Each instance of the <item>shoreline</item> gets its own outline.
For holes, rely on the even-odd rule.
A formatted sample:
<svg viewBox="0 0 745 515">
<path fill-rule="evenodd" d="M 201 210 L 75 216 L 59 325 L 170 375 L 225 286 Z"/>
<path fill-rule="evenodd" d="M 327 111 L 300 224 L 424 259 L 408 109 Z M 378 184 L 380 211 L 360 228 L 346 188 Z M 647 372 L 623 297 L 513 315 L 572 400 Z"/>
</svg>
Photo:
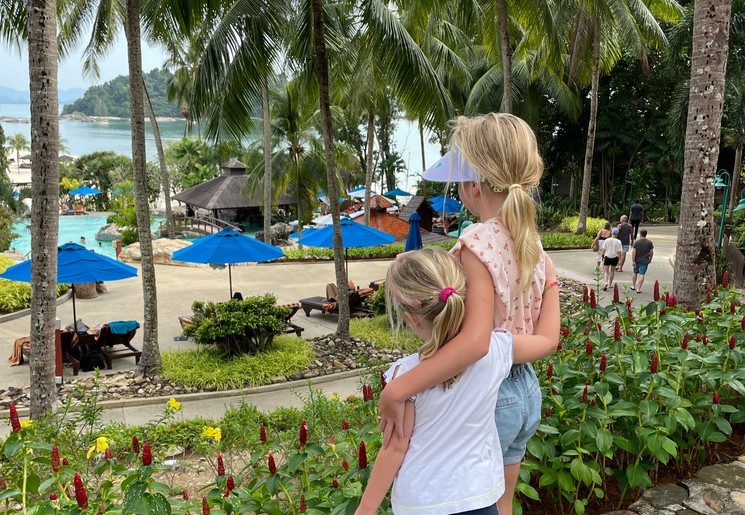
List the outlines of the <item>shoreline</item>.
<svg viewBox="0 0 745 515">
<path fill-rule="evenodd" d="M 57 118 L 61 121 L 76 121 L 86 123 L 97 123 L 106 124 L 112 121 L 129 121 L 130 119 L 126 118 L 107 116 L 90 116 L 79 113 L 61 115 Z M 30 124 L 30 118 L 17 117 L 11 116 L 0 116 L 0 122 L 24 124 Z M 156 122 L 185 122 L 185 119 L 181 117 L 156 117 Z M 146 122 L 149 122 L 149 118 L 146 117 Z"/>
</svg>

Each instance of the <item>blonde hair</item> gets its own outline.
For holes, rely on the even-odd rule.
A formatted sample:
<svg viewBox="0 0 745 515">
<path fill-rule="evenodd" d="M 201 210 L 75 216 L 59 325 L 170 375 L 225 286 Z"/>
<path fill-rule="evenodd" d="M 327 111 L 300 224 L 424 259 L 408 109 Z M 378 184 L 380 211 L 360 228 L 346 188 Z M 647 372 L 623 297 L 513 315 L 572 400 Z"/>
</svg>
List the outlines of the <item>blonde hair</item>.
<svg viewBox="0 0 745 515">
<path fill-rule="evenodd" d="M 501 221 L 510 233 L 514 242 L 516 261 L 520 271 L 519 285 L 522 292 L 530 286 L 535 269 L 540 259 L 539 236 L 536 227 L 536 208 L 532 190 L 538 185 L 543 173 L 543 162 L 538 150 L 535 134 L 525 121 L 509 113 L 491 113 L 470 118 L 458 117 L 453 123 L 452 142 L 478 171 L 483 182 L 495 193 L 506 195 L 500 214 Z"/>
<path fill-rule="evenodd" d="M 404 312 L 431 321 L 433 327 L 431 336 L 419 347 L 419 356 L 422 361 L 432 356 L 444 345 L 458 334 L 465 314 L 466 279 L 462 264 L 456 258 L 440 248 L 427 248 L 414 252 L 408 253 L 394 261 L 389 267 L 386 277 L 386 301 L 388 316 L 395 333 L 399 332 L 404 325 Z M 445 389 L 449 388 L 459 376 L 455 376 L 442 384 Z M 442 291 L 451 287 L 455 292 Z"/>
</svg>

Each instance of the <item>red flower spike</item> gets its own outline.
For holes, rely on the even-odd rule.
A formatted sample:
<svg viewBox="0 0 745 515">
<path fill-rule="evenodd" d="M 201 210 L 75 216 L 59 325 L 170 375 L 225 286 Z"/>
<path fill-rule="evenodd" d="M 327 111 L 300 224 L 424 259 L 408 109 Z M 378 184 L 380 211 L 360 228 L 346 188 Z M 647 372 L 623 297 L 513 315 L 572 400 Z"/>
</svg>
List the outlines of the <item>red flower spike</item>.
<svg viewBox="0 0 745 515">
<path fill-rule="evenodd" d="M 307 512 L 307 503 L 303 492 L 301 495 L 299 503 L 299 510 L 302 514 L 303 513 Z"/>
<path fill-rule="evenodd" d="M 383 370 L 381 370 L 380 373 L 381 389 L 384 389 L 387 384 L 386 377 L 385 379 L 385 374 Z"/>
<path fill-rule="evenodd" d="M 346 471 L 350 470 L 349 469 L 349 464 L 346 458 L 344 458 L 342 464 L 343 469 Z"/>
<path fill-rule="evenodd" d="M 560 331 L 561 337 L 565 338 L 565 339 L 569 337 L 570 333 L 569 329 L 565 327 L 562 327 Z"/>
<path fill-rule="evenodd" d="M 147 466 L 151 465 L 152 463 L 152 457 L 151 448 L 149 442 L 146 442 L 143 447 L 142 454 L 142 465 Z"/>
<path fill-rule="evenodd" d="M 182 492 L 182 496 L 183 500 L 189 500 L 189 495 L 186 489 L 185 488 Z"/>
<path fill-rule="evenodd" d="M 583 303 L 586 304 L 589 302 L 589 290 L 587 286 L 585 284 L 583 292 Z"/>
<path fill-rule="evenodd" d="M 723 274 L 722 287 L 727 288 L 729 285 L 729 272 L 727 269 Z"/>
<path fill-rule="evenodd" d="M 599 368 L 600 372 L 604 372 L 606 370 L 607 366 L 607 357 L 605 353 L 603 353 L 601 357 Z"/>
<path fill-rule="evenodd" d="M 266 431 L 264 424 L 261 424 L 260 429 L 260 440 L 262 443 L 266 443 L 267 442 L 267 438 Z"/>
<path fill-rule="evenodd" d="M 342 426 L 342 430 L 347 430 L 350 428 L 349 424 L 346 420 L 342 420 L 341 425 Z"/>
<path fill-rule="evenodd" d="M 235 484 L 234 479 L 232 475 L 229 475 L 226 482 L 226 486 L 225 491 L 223 495 L 223 497 L 228 497 L 231 491 L 232 492 L 235 487 Z"/>
<path fill-rule="evenodd" d="M 277 471 L 277 469 L 275 461 L 273 456 L 270 452 L 270 454 L 268 454 L 268 465 L 269 471 L 271 475 L 275 475 Z"/>
<path fill-rule="evenodd" d="M 202 500 L 202 514 L 205 515 L 209 515 L 210 513 L 210 507 L 206 498 L 207 497 L 203 497 Z"/>
<path fill-rule="evenodd" d="M 659 281 L 655 281 L 653 292 L 654 292 L 654 300 L 655 302 L 660 300 L 660 292 Z"/>
<path fill-rule="evenodd" d="M 557 391 L 555 387 L 552 387 L 551 390 L 552 395 L 556 395 L 557 393 Z"/>
<path fill-rule="evenodd" d="M 650 367 L 650 372 L 653 374 L 657 372 L 658 368 L 658 355 L 655 353 L 652 358 L 652 359 Z"/>
<path fill-rule="evenodd" d="M 557 345 L 557 351 L 561 351 L 563 348 L 562 342 L 560 340 Z"/>
<path fill-rule="evenodd" d="M 590 304 L 591 308 L 596 308 L 597 304 L 595 292 L 594 288 L 593 290 L 590 291 Z"/>
<path fill-rule="evenodd" d="M 702 312 L 699 312 L 697 316 L 697 323 L 699 324 L 703 324 L 704 320 L 704 316 Z"/>
<path fill-rule="evenodd" d="M 670 305 L 670 297 L 669 292 L 665 292 L 664 298 L 665 304 L 668 308 Z"/>
<path fill-rule="evenodd" d="M 367 468 L 367 456 L 366 447 L 364 441 L 361 441 L 359 445 L 358 453 L 358 457 L 359 469 L 363 469 Z"/>
<path fill-rule="evenodd" d="M 596 405 L 597 403 L 595 398 L 593 398 L 591 402 L 591 407 L 596 407 Z"/>
<path fill-rule="evenodd" d="M 338 489 L 339 488 L 339 484 L 337 480 L 335 478 L 332 482 L 332 486 L 334 489 Z"/>
<path fill-rule="evenodd" d="M 707 290 L 707 294 L 706 303 L 709 304 L 711 303 L 712 297 L 711 299 L 711 294 L 710 290 Z"/>
<path fill-rule="evenodd" d="M 10 414 L 9 415 L 13 432 L 20 433 L 21 431 L 21 427 L 19 418 L 16 407 L 15 407 L 14 403 L 9 403 L 9 410 Z"/>
<path fill-rule="evenodd" d="M 701 342 L 701 338 L 702 336 L 700 333 L 696 335 L 696 340 L 697 342 Z"/>
<path fill-rule="evenodd" d="M 681 348 L 685 350 L 688 348 L 689 340 L 690 336 L 688 332 L 687 331 L 684 335 L 684 336 L 681 343 Z"/>
<path fill-rule="evenodd" d="M 586 404 L 588 401 L 588 386 L 585 386 L 582 395 L 582 403 Z"/>
<path fill-rule="evenodd" d="M 620 302 L 619 291 L 618 283 L 615 283 L 614 285 L 613 298 L 613 303 L 618 303 Z"/>
<path fill-rule="evenodd" d="M 112 452 L 110 448 L 108 446 L 105 450 L 105 453 L 104 458 L 108 460 L 113 458 Z"/>
<path fill-rule="evenodd" d="M 597 329 L 598 331 L 602 331 L 602 325 L 599 321 L 597 324 Z"/>
<path fill-rule="evenodd" d="M 590 380 L 586 380 L 585 383 L 586 386 L 589 386 L 591 384 Z"/>
<path fill-rule="evenodd" d="M 702 341 L 703 345 L 708 345 L 709 341 L 708 335 L 706 334 L 705 333 L 702 337 Z"/>
<path fill-rule="evenodd" d="M 666 310 L 664 309 L 660 311 L 660 316 L 664 316 L 666 314 Z"/>
<path fill-rule="evenodd" d="M 731 302 L 730 305 L 730 314 L 734 314 L 736 310 L 736 306 L 734 302 Z"/>
<path fill-rule="evenodd" d="M 618 318 L 616 318 L 614 322 L 614 340 L 616 341 L 620 341 L 622 335 L 621 333 L 620 322 Z"/>
<path fill-rule="evenodd" d="M 716 392 L 713 392 L 712 399 L 713 404 L 719 404 L 720 401 L 719 398 L 718 392 L 714 391 Z"/>
<path fill-rule="evenodd" d="M 545 418 L 549 418 L 551 415 L 551 411 L 550 409 L 546 409 L 544 414 Z"/>
<path fill-rule="evenodd" d="M 732 334 L 729 341 L 729 348 L 730 350 L 734 350 L 736 346 L 736 335 L 734 334 Z"/>
<path fill-rule="evenodd" d="M 86 492 L 80 475 L 77 472 L 74 477 L 74 488 L 76 501 L 79 507 L 83 509 L 88 509 L 88 497 Z"/>
<path fill-rule="evenodd" d="M 62 465 L 65 466 L 69 466 L 69 460 L 68 462 L 67 458 L 63 458 L 62 461 Z"/>
<path fill-rule="evenodd" d="M 225 469 L 223 457 L 221 453 L 218 453 L 217 460 L 217 475 L 221 477 L 225 475 Z"/>
<path fill-rule="evenodd" d="M 56 493 L 52 492 L 49 496 L 50 501 L 54 501 L 58 499 Z"/>
<path fill-rule="evenodd" d="M 300 445 L 301 447 L 306 445 L 307 443 L 307 424 L 305 420 L 303 420 L 300 427 L 299 434 L 299 439 Z"/>
<path fill-rule="evenodd" d="M 591 355 L 593 351 L 593 345 L 591 341 L 591 340 L 588 339 L 586 343 L 585 351 L 587 355 Z"/>
<path fill-rule="evenodd" d="M 59 472 L 60 468 L 60 461 L 59 450 L 57 446 L 58 445 L 53 445 L 52 449 L 51 458 L 51 465 L 54 472 Z"/>
<path fill-rule="evenodd" d="M 741 320 L 741 330 L 745 331 L 745 316 L 744 314 Z"/>
<path fill-rule="evenodd" d="M 548 363 L 546 374 L 549 379 L 553 376 L 553 362 L 549 362 L 549 365 Z"/>
<path fill-rule="evenodd" d="M 670 298 L 670 301 L 671 307 L 677 307 L 678 302 L 677 299 L 676 295 L 672 295 Z"/>
<path fill-rule="evenodd" d="M 132 448 L 135 455 L 139 455 L 140 451 L 140 445 L 137 437 L 133 435 L 132 440 Z"/>
</svg>

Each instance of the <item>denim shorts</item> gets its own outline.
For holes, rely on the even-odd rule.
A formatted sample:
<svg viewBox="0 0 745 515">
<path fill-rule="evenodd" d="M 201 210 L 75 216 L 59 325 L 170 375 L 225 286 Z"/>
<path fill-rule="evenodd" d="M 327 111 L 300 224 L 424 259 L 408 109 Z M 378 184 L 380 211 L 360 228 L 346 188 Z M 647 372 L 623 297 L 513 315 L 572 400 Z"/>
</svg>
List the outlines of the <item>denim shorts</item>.
<svg viewBox="0 0 745 515">
<path fill-rule="evenodd" d="M 495 414 L 495 418 L 502 451 L 504 464 L 508 465 L 520 463 L 525 454 L 528 440 L 533 436 L 539 424 L 542 398 L 539 384 L 531 364 L 517 364 L 512 367 L 509 375 L 500 386 Z"/>
<path fill-rule="evenodd" d="M 633 270 L 633 274 L 645 275 L 647 271 L 648 267 L 648 263 L 637 263 Z"/>
</svg>

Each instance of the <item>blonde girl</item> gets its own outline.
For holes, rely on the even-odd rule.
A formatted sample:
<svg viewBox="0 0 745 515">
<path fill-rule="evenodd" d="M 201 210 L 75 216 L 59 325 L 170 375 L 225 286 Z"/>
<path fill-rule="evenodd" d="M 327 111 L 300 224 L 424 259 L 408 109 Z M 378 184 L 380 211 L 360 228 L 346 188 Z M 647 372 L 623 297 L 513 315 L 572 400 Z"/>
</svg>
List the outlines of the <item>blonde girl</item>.
<svg viewBox="0 0 745 515">
<path fill-rule="evenodd" d="M 512 337 L 508 332 L 497 330 L 492 333 L 488 353 L 460 374 L 420 393 L 405 402 L 402 440 L 395 439 L 377 456 L 371 477 L 356 513 L 360 515 L 374 515 L 393 481 L 392 506 L 395 514 L 424 514 L 429 515 L 463 513 L 486 515 L 497 515 L 496 502 L 504 490 L 502 457 L 493 416 L 500 384 L 509 373 L 512 360 Z M 386 298 L 390 321 L 396 331 L 406 324 L 423 340 L 418 353 L 394 362 L 385 375 L 388 380 L 404 376 L 431 357 L 458 334 L 465 314 L 466 278 L 462 265 L 455 257 L 440 249 L 430 248 L 408 254 L 391 264 L 386 277 Z"/>
<path fill-rule="evenodd" d="M 496 327 L 508 330 L 514 335 L 536 335 L 528 344 L 515 340 L 514 357 L 515 365 L 501 387 L 495 417 L 504 459 L 506 490 L 498 504 L 501 515 L 511 515 L 514 490 L 527 442 L 536 429 L 540 418 L 541 395 L 537 379 L 529 363 L 554 351 L 559 338 L 559 304 L 557 284 L 552 263 L 542 249 L 535 225 L 535 203 L 530 193 L 539 183 L 543 169 L 534 133 L 524 121 L 510 114 L 493 113 L 472 118 L 459 117 L 454 124 L 451 151 L 424 174 L 424 179 L 442 182 L 458 182 L 460 200 L 483 221 L 465 229 L 453 251 L 463 263 L 469 289 L 465 318 L 460 334 L 431 358 L 410 373 L 394 381 L 384 390 L 380 403 L 381 427 L 384 432 L 384 443 L 388 442 L 393 430 L 400 439 L 404 399 L 455 375 L 487 353 L 492 330 Z"/>
</svg>

